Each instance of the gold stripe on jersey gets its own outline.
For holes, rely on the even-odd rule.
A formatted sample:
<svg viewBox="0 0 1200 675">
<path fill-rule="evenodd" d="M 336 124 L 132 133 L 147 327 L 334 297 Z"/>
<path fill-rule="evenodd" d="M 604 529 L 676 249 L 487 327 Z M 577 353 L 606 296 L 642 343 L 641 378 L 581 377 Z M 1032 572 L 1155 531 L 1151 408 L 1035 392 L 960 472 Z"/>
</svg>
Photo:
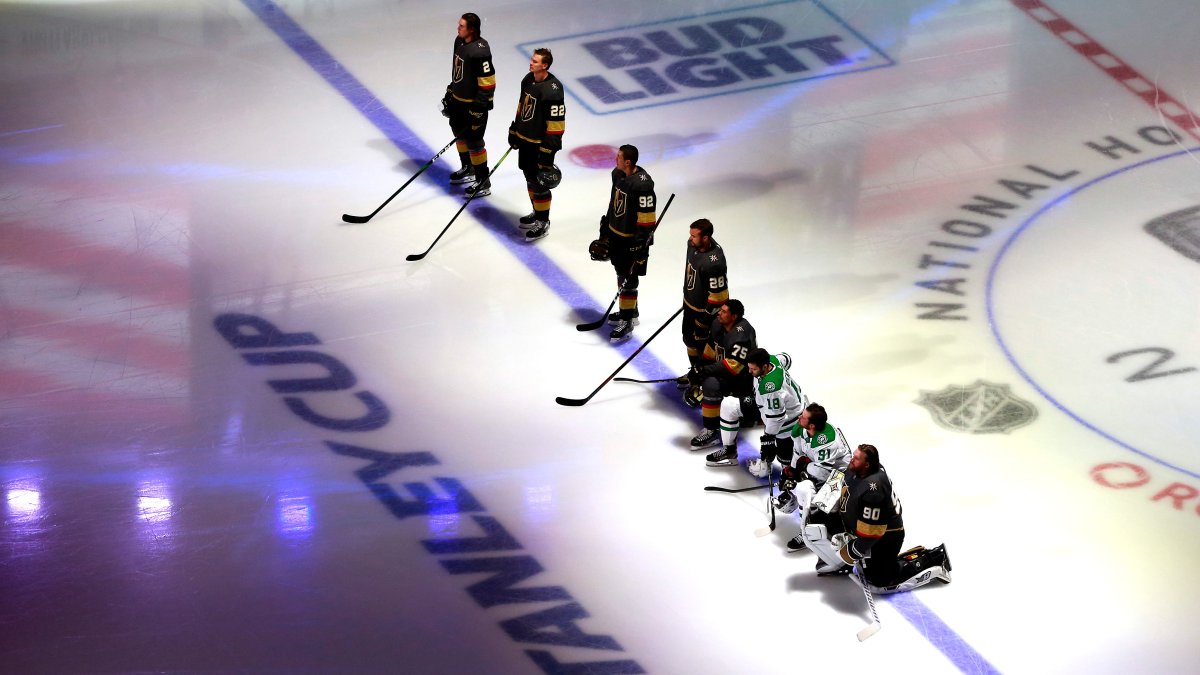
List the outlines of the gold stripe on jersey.
<svg viewBox="0 0 1200 675">
<path fill-rule="evenodd" d="M 858 519 L 856 526 L 856 535 L 862 537 L 874 539 L 882 537 L 887 531 L 887 526 L 885 523 L 875 524 L 870 524 Z"/>
<path fill-rule="evenodd" d="M 655 212 L 639 212 L 637 215 L 637 223 L 641 226 L 653 226 L 657 224 Z"/>
<path fill-rule="evenodd" d="M 744 365 L 735 360 L 726 358 L 723 362 L 727 370 L 736 375 L 741 373 L 744 367 Z"/>
<path fill-rule="evenodd" d="M 546 133 L 556 135 L 562 135 L 565 131 L 565 121 L 546 121 Z"/>
<path fill-rule="evenodd" d="M 489 75 L 487 76 L 482 76 L 477 78 L 477 84 L 480 89 L 494 89 L 496 86 L 496 80 L 494 75 Z"/>
<path fill-rule="evenodd" d="M 729 298 L 729 294 L 727 289 L 724 289 L 718 292 L 709 292 L 708 304 L 714 306 L 719 306 L 724 304 Z"/>
</svg>

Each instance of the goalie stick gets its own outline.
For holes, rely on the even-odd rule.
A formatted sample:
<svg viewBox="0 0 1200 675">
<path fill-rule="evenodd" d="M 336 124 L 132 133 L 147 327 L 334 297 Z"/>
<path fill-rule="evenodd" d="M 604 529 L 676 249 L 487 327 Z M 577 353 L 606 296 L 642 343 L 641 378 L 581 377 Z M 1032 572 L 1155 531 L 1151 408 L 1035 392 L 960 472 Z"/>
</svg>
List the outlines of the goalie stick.
<svg viewBox="0 0 1200 675">
<path fill-rule="evenodd" d="M 857 633 L 857 638 L 860 642 L 864 641 L 879 631 L 881 627 L 874 600 L 873 595 L 863 574 L 860 563 L 854 564 L 854 571 L 857 576 L 870 609 L 872 617 L 872 623 Z"/>
<path fill-rule="evenodd" d="M 595 330 L 604 324 L 620 296 L 620 289 L 612 300 L 607 308 L 596 321 L 583 324 L 576 325 L 576 330 L 582 332 Z M 658 218 L 655 228 L 660 224 L 675 197 L 675 193 L 672 193 Z M 631 275 L 636 268 L 638 263 L 635 261 L 630 271 Z"/>
<path fill-rule="evenodd" d="M 367 222 L 377 214 L 393 199 L 437 160 L 449 147 L 455 143 L 454 138 L 427 162 L 409 179 L 403 185 L 372 212 L 365 216 L 359 216 L 347 214 L 342 214 L 342 220 L 347 223 L 358 224 L 362 224 Z"/>
<path fill-rule="evenodd" d="M 613 380 L 614 376 L 624 368 L 629 363 L 660 333 L 677 317 L 682 314 L 684 307 L 681 305 L 679 309 L 668 319 L 611 374 L 592 392 L 586 397 L 582 399 L 575 399 L 564 397 L 556 397 L 555 402 L 561 405 L 575 407 L 585 405 L 602 388 L 609 382 Z"/>
<path fill-rule="evenodd" d="M 436 244 L 475 197 L 477 193 L 471 193 L 463 204 L 425 251 L 419 254 L 411 254 L 405 257 L 407 261 L 418 261 L 426 257 Z M 500 165 L 513 149 L 510 147 L 490 171 L 489 175 L 494 174 Z"/>
</svg>

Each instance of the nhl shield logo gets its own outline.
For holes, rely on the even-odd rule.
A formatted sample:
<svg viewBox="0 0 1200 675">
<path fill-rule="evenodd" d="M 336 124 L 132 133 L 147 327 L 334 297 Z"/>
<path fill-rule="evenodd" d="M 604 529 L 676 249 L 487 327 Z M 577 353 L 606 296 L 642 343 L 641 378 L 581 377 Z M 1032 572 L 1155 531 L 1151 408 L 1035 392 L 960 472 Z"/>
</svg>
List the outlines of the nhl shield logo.
<svg viewBox="0 0 1200 675">
<path fill-rule="evenodd" d="M 1200 262 L 1200 206 L 1194 206 L 1167 214 L 1150 221 L 1144 226 L 1144 230 L 1177 252 L 1195 261 Z"/>
<path fill-rule="evenodd" d="M 1037 412 L 1033 405 L 1012 395 L 1009 386 L 977 380 L 974 384 L 967 386 L 951 385 L 941 391 L 933 392 L 922 391 L 917 403 L 929 410 L 935 421 L 944 428 L 976 434 L 1001 432 L 1006 433 L 1030 423 L 1036 419 Z"/>
</svg>

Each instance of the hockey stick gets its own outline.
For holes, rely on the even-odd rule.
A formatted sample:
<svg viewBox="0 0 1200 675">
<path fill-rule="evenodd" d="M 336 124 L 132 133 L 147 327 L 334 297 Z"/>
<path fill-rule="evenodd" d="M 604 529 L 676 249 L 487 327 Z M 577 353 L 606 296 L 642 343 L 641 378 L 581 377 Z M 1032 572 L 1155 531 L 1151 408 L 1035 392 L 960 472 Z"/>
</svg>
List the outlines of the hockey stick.
<svg viewBox="0 0 1200 675">
<path fill-rule="evenodd" d="M 405 257 L 407 261 L 418 261 L 427 256 L 432 249 L 450 227 L 476 196 L 476 193 L 472 193 L 463 204 L 439 234 L 425 251 L 419 254 L 411 254 Z M 489 181 L 491 173 L 493 175 L 500 165 L 513 149 L 510 147 L 497 162 L 489 174 Z"/>
<path fill-rule="evenodd" d="M 645 380 L 630 378 L 618 377 L 613 379 L 614 382 L 650 383 L 656 383 L 675 382 L 680 378 L 675 377 L 659 379 Z"/>
<path fill-rule="evenodd" d="M 769 493 L 768 500 L 771 516 L 769 526 L 762 528 L 755 529 L 755 536 L 760 538 L 766 536 L 775 530 L 776 526 L 776 516 L 774 502 L 774 484 L 773 482 L 768 486 L 772 489 Z"/>
<path fill-rule="evenodd" d="M 703 490 L 712 492 L 733 493 L 738 493 L 758 490 L 773 487 L 773 483 L 769 483 L 764 485 L 759 485 L 743 488 L 726 488 L 718 486 L 705 486 Z"/>
<path fill-rule="evenodd" d="M 580 406 L 584 405 L 619 372 L 629 363 L 660 333 L 683 312 L 684 306 L 681 305 L 679 309 L 661 326 L 611 374 L 592 392 L 586 398 L 580 399 L 574 399 L 563 397 L 556 397 L 556 403 L 566 406 Z"/>
<path fill-rule="evenodd" d="M 441 156 L 449 147 L 456 142 L 453 138 L 448 144 L 426 163 L 407 181 L 394 193 L 377 208 L 372 212 L 365 216 L 359 216 L 347 214 L 342 214 L 342 220 L 347 223 L 358 224 L 366 223 L 378 213 L 393 199 L 419 176 Z"/>
<path fill-rule="evenodd" d="M 608 315 L 612 310 L 620 296 L 620 289 L 612 300 L 607 308 L 596 321 L 584 324 L 580 324 L 576 326 L 576 330 L 582 332 L 595 330 L 603 325 L 607 320 Z M 672 193 L 658 218 L 656 225 L 660 224 L 675 197 L 675 193 Z M 631 268 L 630 273 L 632 275 L 638 264 L 636 260 Z"/>
<path fill-rule="evenodd" d="M 872 618 L 872 623 L 857 633 L 857 637 L 860 642 L 864 641 L 879 631 L 881 627 L 872 593 L 869 588 L 860 564 L 856 563 L 853 570 L 858 577 L 871 612 Z"/>
</svg>

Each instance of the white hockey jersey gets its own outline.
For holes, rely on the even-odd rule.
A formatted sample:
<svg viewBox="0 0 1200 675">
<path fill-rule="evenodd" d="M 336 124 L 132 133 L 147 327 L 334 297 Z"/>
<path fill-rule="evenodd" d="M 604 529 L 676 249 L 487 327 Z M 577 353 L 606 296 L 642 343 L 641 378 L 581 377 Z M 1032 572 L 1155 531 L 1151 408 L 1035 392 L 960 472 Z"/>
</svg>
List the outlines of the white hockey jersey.
<svg viewBox="0 0 1200 675">
<path fill-rule="evenodd" d="M 790 429 L 809 402 L 807 396 L 793 380 L 776 355 L 770 356 L 771 371 L 759 378 L 755 378 L 754 385 L 756 402 L 766 429 L 766 434 L 777 435 Z"/>
</svg>

